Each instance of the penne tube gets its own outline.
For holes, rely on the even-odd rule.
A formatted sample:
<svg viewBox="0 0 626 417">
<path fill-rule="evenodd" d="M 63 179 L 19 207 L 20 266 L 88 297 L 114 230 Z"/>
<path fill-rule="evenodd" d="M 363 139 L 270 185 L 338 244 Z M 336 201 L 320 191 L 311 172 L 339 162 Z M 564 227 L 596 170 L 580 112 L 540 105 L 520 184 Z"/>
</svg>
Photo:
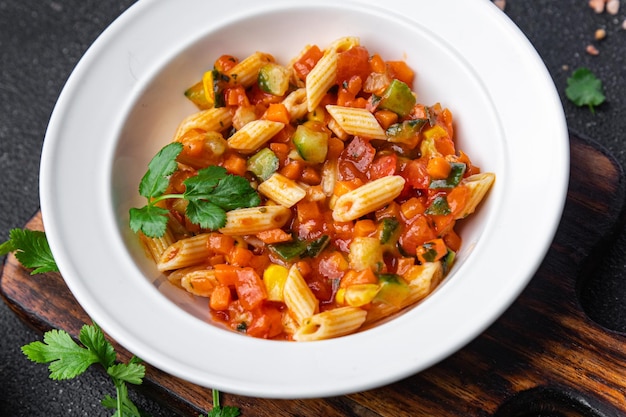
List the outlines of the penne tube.
<svg viewBox="0 0 626 417">
<path fill-rule="evenodd" d="M 167 248 L 175 242 L 174 237 L 169 227 L 167 227 L 163 237 L 153 238 L 148 237 L 142 233 L 139 234 L 140 239 L 144 247 L 156 263 L 158 261 Z"/>
<path fill-rule="evenodd" d="M 352 36 L 348 36 L 337 39 L 330 44 L 327 48 L 327 50 L 331 50 L 339 53 L 344 52 L 356 46 L 360 46 L 360 38 Z"/>
<path fill-rule="evenodd" d="M 219 283 L 215 276 L 215 271 L 211 269 L 197 269 L 186 272 L 181 278 L 181 286 L 190 293 L 199 296 L 206 297 L 210 297 L 214 289 Z"/>
<path fill-rule="evenodd" d="M 463 180 L 463 184 L 468 190 L 468 199 L 463 209 L 456 217 L 456 219 L 461 219 L 466 217 L 473 213 L 478 205 L 482 200 L 491 187 L 495 180 L 495 174 L 491 173 L 479 173 L 468 177 Z"/>
<path fill-rule="evenodd" d="M 187 267 L 205 262 L 212 252 L 208 244 L 210 234 L 201 234 L 193 237 L 181 239 L 169 246 L 162 254 L 157 264 L 157 268 L 161 271 L 167 271 Z"/>
<path fill-rule="evenodd" d="M 341 336 L 352 333 L 359 329 L 365 321 L 367 316 L 367 312 L 357 307 L 346 306 L 316 314 L 304 320 L 301 326 L 293 335 L 294 340 L 299 341 L 310 341 L 327 339 Z"/>
<path fill-rule="evenodd" d="M 177 141 L 187 132 L 192 129 L 200 129 L 206 131 L 215 131 L 219 132 L 229 127 L 232 123 L 232 115 L 229 109 L 225 107 L 220 108 L 213 108 L 194 113 L 188 116 L 179 124 L 173 140 Z"/>
<path fill-rule="evenodd" d="M 284 123 L 267 120 L 253 120 L 245 125 L 231 136 L 227 141 L 230 148 L 246 154 L 252 153 L 268 141 L 285 126 Z"/>
<path fill-rule="evenodd" d="M 307 319 L 315 314 L 318 310 L 319 306 L 319 302 L 309 287 L 295 264 L 290 267 L 286 281 L 284 285 L 283 294 L 285 304 L 289 310 L 290 315 L 294 318 L 296 322 L 300 325 Z"/>
<path fill-rule="evenodd" d="M 322 99 L 327 92 L 336 82 L 337 64 L 337 52 L 333 50 L 328 50 L 307 75 L 306 80 L 307 106 L 308 111 L 313 111 L 320 103 Z"/>
<path fill-rule="evenodd" d="M 370 213 L 383 207 L 399 196 L 403 189 L 405 184 L 404 178 L 397 176 L 386 176 L 365 184 L 340 196 L 335 203 L 332 214 L 335 221 L 344 222 L 354 220 L 366 214 Z"/>
<path fill-rule="evenodd" d="M 291 217 L 291 210 L 282 206 L 277 205 L 275 206 L 263 206 L 231 210 L 226 213 L 226 225 L 222 228 L 218 230 L 225 235 L 249 235 L 284 226 Z"/>
<path fill-rule="evenodd" d="M 240 85 L 247 88 L 253 85 L 257 80 L 259 70 L 266 64 L 269 63 L 274 62 L 274 58 L 269 54 L 261 52 L 255 52 L 238 63 L 225 74 L 230 78 L 230 83 L 236 85 Z"/>
<path fill-rule="evenodd" d="M 306 190 L 294 181 L 278 173 L 273 173 L 269 178 L 258 186 L 258 191 L 270 199 L 284 207 L 290 208 L 306 196 Z"/>
<path fill-rule="evenodd" d="M 443 276 L 443 267 L 441 262 L 430 262 L 420 265 L 416 265 L 411 267 L 402 277 L 408 282 L 409 288 L 409 294 L 400 305 L 396 305 L 379 302 L 372 303 L 367 316 L 367 323 L 371 323 L 386 317 L 423 299 L 433 291 L 441 281 Z"/>
<path fill-rule="evenodd" d="M 308 111 L 307 102 L 307 92 L 305 88 L 300 88 L 290 93 L 282 102 L 288 110 L 290 116 L 290 120 L 294 121 L 298 120 L 302 118 L 306 115 Z"/>
<path fill-rule="evenodd" d="M 365 137 L 373 139 L 381 139 L 383 140 L 387 138 L 385 130 L 380 125 L 378 121 L 372 113 L 366 109 L 340 106 L 336 105 L 327 105 L 326 109 L 341 129 L 350 135 Z"/>
</svg>

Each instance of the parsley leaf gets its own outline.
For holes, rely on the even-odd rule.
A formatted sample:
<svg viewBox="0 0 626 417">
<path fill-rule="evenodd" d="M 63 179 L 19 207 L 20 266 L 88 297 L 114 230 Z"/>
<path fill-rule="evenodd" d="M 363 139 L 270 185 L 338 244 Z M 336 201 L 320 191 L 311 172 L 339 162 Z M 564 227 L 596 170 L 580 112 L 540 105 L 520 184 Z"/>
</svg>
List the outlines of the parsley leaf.
<svg viewBox="0 0 626 417">
<path fill-rule="evenodd" d="M 206 417 L 236 417 L 240 415 L 240 410 L 238 407 L 228 406 L 221 406 L 220 404 L 219 391 L 213 388 L 212 392 L 213 406 L 212 410 L 208 413 Z M 201 414 L 199 417 L 203 417 Z"/>
<path fill-rule="evenodd" d="M 225 168 L 217 166 L 211 166 L 197 171 L 197 175 L 184 180 L 185 190 L 184 194 L 162 194 L 168 189 L 169 177 L 179 168 L 175 160 L 182 150 L 182 144 L 175 142 L 164 147 L 150 162 L 148 171 L 144 176 L 139 187 L 141 195 L 148 199 L 148 204 L 141 208 L 131 208 L 129 212 L 131 229 L 135 232 L 141 231 L 148 237 L 161 237 L 165 232 L 168 220 L 168 210 L 155 204 L 166 199 L 178 198 L 186 200 L 187 204 L 185 213 L 192 223 L 199 225 L 203 228 L 213 230 L 223 227 L 226 223 L 226 212 L 233 209 L 258 206 L 261 200 L 258 194 L 244 177 L 229 174 Z"/>
<path fill-rule="evenodd" d="M 53 257 L 47 240 L 44 232 L 25 229 L 16 229 L 9 231 L 9 240 L 0 245 L 0 256 L 13 252 L 20 263 L 27 268 L 33 268 L 31 274 L 36 274 L 54 271 L 59 271 Z"/>
<path fill-rule="evenodd" d="M 145 373 L 145 367 L 139 363 L 138 359 L 133 357 L 128 364 L 116 363 L 116 353 L 111 343 L 107 341 L 102 330 L 95 324 L 92 325 L 83 325 L 78 336 L 82 346 L 73 340 L 69 334 L 62 330 L 51 330 L 45 333 L 42 342 L 33 342 L 22 347 L 22 352 L 31 360 L 38 363 L 49 363 L 50 379 L 61 380 L 70 379 L 81 375 L 90 365 L 98 363 L 103 366 L 115 385 L 117 399 L 107 395 L 101 402 L 104 407 L 117 410 L 114 416 L 121 417 L 143 417 L 148 416 L 136 407 L 129 398 L 126 383 L 141 384 Z"/>
<path fill-rule="evenodd" d="M 567 97 L 577 106 L 588 106 L 592 113 L 595 112 L 594 107 L 603 103 L 605 99 L 602 82 L 587 68 L 582 67 L 575 70 L 567 80 L 568 85 L 565 91 Z"/>
</svg>

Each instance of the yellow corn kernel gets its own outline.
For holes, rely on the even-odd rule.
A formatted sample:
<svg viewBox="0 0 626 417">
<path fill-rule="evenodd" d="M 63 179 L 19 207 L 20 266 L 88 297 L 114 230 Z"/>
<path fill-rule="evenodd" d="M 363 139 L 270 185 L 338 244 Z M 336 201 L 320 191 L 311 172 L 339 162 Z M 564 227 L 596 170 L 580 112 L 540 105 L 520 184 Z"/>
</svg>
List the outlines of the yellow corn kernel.
<svg viewBox="0 0 626 417">
<path fill-rule="evenodd" d="M 272 264 L 264 271 L 263 278 L 269 301 L 275 301 L 282 302 L 284 301 L 283 290 L 288 274 L 289 270 L 281 265 Z"/>
<path fill-rule="evenodd" d="M 346 288 L 343 296 L 345 305 L 346 304 L 353 307 L 360 307 L 370 303 L 376 296 L 380 288 L 378 284 L 356 284 L 350 286 Z"/>
</svg>

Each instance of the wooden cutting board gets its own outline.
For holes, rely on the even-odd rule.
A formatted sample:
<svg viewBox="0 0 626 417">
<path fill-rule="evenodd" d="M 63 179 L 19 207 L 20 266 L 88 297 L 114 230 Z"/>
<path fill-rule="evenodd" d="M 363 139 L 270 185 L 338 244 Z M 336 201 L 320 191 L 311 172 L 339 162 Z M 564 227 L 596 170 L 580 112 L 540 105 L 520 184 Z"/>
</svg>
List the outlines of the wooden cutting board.
<svg viewBox="0 0 626 417">
<path fill-rule="evenodd" d="M 388 386 L 347 396 L 304 400 L 272 400 L 252 398 L 222 393 L 222 404 L 240 407 L 243 417 L 252 416 L 491 416 L 504 417 L 557 416 L 626 416 L 626 335 L 607 330 L 587 317 L 579 301 L 578 292 L 586 288 L 585 282 L 602 258 L 598 256 L 602 247 L 610 242 L 612 232 L 621 226 L 625 192 L 623 173 L 616 161 L 595 143 L 572 133 L 571 138 L 571 178 L 565 211 L 555 239 L 542 265 L 529 285 L 514 304 L 483 334 L 451 357 L 423 372 Z M 26 322 L 41 332 L 54 328 L 63 329 L 76 337 L 81 326 L 91 321 L 72 296 L 60 275 L 55 273 L 33 276 L 22 268 L 12 255 L 6 260 L 0 283 L 5 302 Z M 211 390 L 178 379 L 148 365 L 142 392 L 155 398 L 182 415 L 195 416 L 211 408 Z M 43 230 L 39 213 L 25 227 Z M 125 362 L 131 355 L 113 341 L 121 358 Z M 520 219 L 531 227 L 533 219 Z M 550 188 L 550 179 L 546 178 L 545 186 Z"/>
</svg>

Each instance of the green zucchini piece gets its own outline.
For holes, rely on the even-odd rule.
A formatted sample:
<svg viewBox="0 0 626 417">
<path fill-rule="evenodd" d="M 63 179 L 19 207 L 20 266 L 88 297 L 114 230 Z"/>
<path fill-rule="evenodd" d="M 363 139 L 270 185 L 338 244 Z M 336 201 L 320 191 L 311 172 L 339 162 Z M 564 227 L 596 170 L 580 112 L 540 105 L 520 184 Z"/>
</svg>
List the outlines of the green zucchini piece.
<svg viewBox="0 0 626 417">
<path fill-rule="evenodd" d="M 400 223 L 397 219 L 390 217 L 382 219 L 382 229 L 380 239 L 380 244 L 384 245 L 390 242 L 393 236 L 395 235 L 399 228 Z"/>
<path fill-rule="evenodd" d="M 390 142 L 399 143 L 413 144 L 421 129 L 429 121 L 426 119 L 412 119 L 393 124 L 386 129 L 386 134 Z"/>
<path fill-rule="evenodd" d="M 288 69 L 276 63 L 268 63 L 260 68 L 257 81 L 261 90 L 272 95 L 281 96 L 288 92 L 290 75 Z"/>
<path fill-rule="evenodd" d="M 384 92 L 380 99 L 379 108 L 389 110 L 395 112 L 401 117 L 407 116 L 412 110 L 416 103 L 416 98 L 408 85 L 401 81 L 394 79 Z"/>
<path fill-rule="evenodd" d="M 380 288 L 374 300 L 399 307 L 403 304 L 402 303 L 410 293 L 410 289 L 407 283 L 397 274 L 379 274 L 378 276 Z"/>
<path fill-rule="evenodd" d="M 312 163 L 323 163 L 326 159 L 328 148 L 329 133 L 315 130 L 305 125 L 299 125 L 294 133 L 292 140 L 299 155 L 306 161 Z"/>
<path fill-rule="evenodd" d="M 268 148 L 264 148 L 248 159 L 247 170 L 255 174 L 259 178 L 264 181 L 268 179 L 272 174 L 278 170 L 279 166 L 279 160 L 275 153 Z"/>
</svg>

